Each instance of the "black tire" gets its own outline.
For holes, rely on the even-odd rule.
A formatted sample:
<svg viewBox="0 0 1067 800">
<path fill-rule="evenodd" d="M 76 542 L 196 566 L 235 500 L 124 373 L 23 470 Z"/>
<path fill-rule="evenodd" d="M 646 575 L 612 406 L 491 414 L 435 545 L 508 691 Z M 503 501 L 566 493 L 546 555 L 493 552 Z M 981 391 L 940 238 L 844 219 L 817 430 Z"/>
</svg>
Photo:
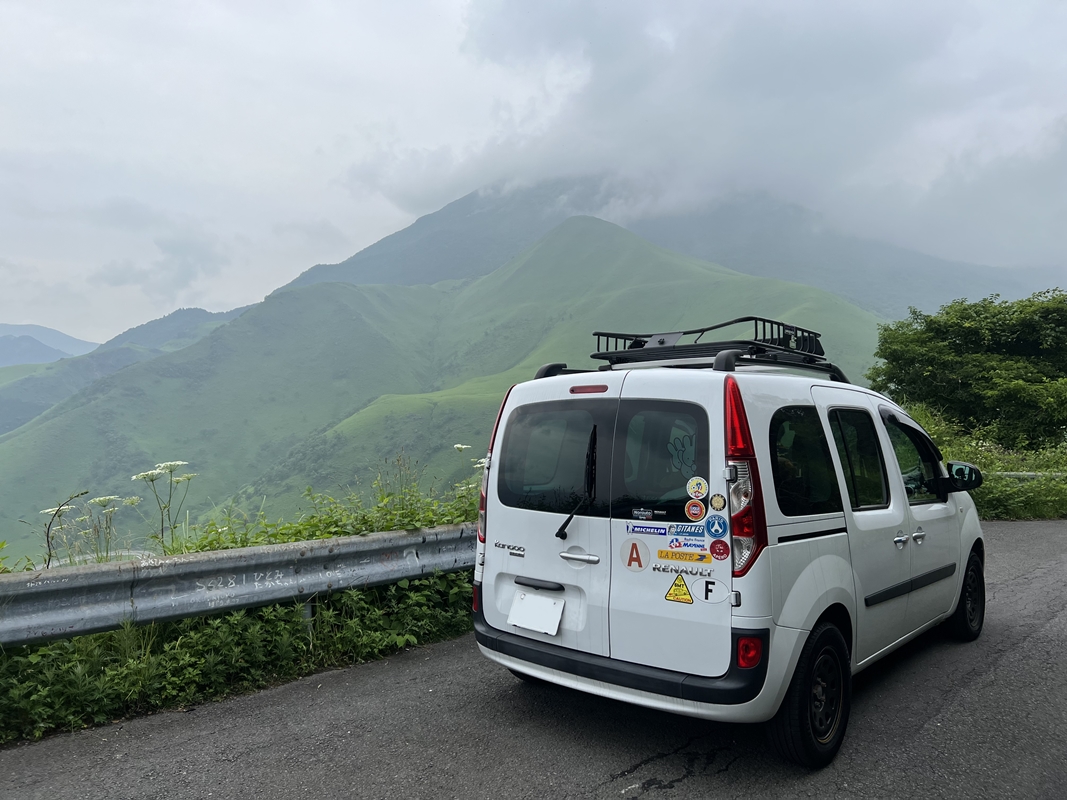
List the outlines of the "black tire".
<svg viewBox="0 0 1067 800">
<path fill-rule="evenodd" d="M 967 561 L 958 604 L 954 613 L 949 621 L 949 631 L 953 637 L 965 642 L 975 641 L 980 635 L 984 624 L 985 608 L 985 593 L 983 564 L 977 553 L 971 552 Z"/>
<path fill-rule="evenodd" d="M 805 644 L 786 695 L 778 712 L 768 725 L 768 738 L 773 749 L 783 758 L 810 768 L 822 768 L 834 759 L 844 739 L 850 712 L 852 683 L 849 651 L 841 632 L 831 623 L 825 622 L 816 626 Z"/>
<path fill-rule="evenodd" d="M 539 678 L 529 675 L 513 669 L 508 668 L 508 671 L 524 682 L 533 685 L 539 685 L 543 686 L 547 683 Z"/>
</svg>

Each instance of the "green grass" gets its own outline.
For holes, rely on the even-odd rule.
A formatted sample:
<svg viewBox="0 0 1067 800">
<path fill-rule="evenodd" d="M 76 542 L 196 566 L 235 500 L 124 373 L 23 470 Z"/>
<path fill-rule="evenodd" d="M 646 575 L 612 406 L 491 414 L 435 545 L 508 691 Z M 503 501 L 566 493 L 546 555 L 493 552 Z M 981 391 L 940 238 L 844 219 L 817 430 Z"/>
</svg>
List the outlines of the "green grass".
<svg viewBox="0 0 1067 800">
<path fill-rule="evenodd" d="M 96 382 L 0 439 L 0 536 L 9 540 L 13 555 L 25 555 L 33 546 L 32 533 L 18 519 L 39 523 L 38 511 L 81 489 L 126 496 L 132 489 L 129 478 L 162 458 L 182 458 L 200 475 L 197 499 L 189 508 L 195 521 L 237 498 L 246 512 L 288 517 L 308 507 L 301 494 L 309 483 L 329 492 L 370 491 L 354 479 L 400 448 L 426 468 L 426 480 L 446 484 L 469 468 L 469 460 L 452 457 L 451 444 L 464 443 L 482 453 L 503 392 L 550 360 L 593 367 L 591 329 L 679 329 L 749 313 L 787 319 L 822 331 L 828 351 L 857 380 L 872 360 L 878 319 L 833 295 L 808 287 L 748 276 L 661 249 L 612 224 L 588 217 L 572 218 L 500 269 L 468 283 L 450 282 L 433 286 L 362 286 L 323 284 L 279 292 L 184 350 L 130 366 Z"/>
<path fill-rule="evenodd" d="M 42 645 L 11 648 L 0 654 L 0 743 L 37 738 L 54 731 L 69 731 L 143 713 L 180 707 L 261 688 L 326 669 L 379 658 L 406 647 L 457 636 L 470 630 L 470 573 L 458 573 L 408 581 L 377 589 L 343 591 L 320 599 L 311 604 L 279 605 L 169 623 L 125 627 L 118 631 L 71 638 Z"/>
<path fill-rule="evenodd" d="M 310 603 L 276 605 L 160 624 L 128 625 L 117 631 L 76 637 L 40 645 L 0 649 L 0 743 L 98 724 L 140 713 L 182 706 L 261 688 L 325 669 L 382 657 L 398 649 L 460 635 L 470 629 L 471 573 L 462 572 L 412 580 L 374 589 L 345 591 L 311 599 Z M 167 553 L 226 549 L 473 521 L 477 513 L 477 478 L 469 477 L 442 494 L 420 492 L 418 472 L 400 455 L 374 478 L 371 503 L 356 495 L 339 499 L 307 490 L 312 512 L 294 521 L 280 523 L 233 513 L 190 529 L 181 527 L 163 541 Z M 59 553 L 59 563 L 81 553 Z"/>
<path fill-rule="evenodd" d="M 49 365 L 41 364 L 24 364 L 4 367 L 0 367 L 0 386 L 10 383 L 37 372 Z"/>
<path fill-rule="evenodd" d="M 973 463 L 983 471 L 983 485 L 971 493 L 982 519 L 1000 520 L 1067 519 L 1067 444 L 1035 450 L 1010 450 L 992 442 L 979 431 L 968 433 L 936 410 L 922 404 L 908 404 L 907 411 L 924 427 L 941 449 L 945 459 Z M 1016 473 L 1061 473 L 1057 476 L 1048 475 L 1035 479 L 1012 478 L 993 474 L 1001 472 Z"/>
</svg>

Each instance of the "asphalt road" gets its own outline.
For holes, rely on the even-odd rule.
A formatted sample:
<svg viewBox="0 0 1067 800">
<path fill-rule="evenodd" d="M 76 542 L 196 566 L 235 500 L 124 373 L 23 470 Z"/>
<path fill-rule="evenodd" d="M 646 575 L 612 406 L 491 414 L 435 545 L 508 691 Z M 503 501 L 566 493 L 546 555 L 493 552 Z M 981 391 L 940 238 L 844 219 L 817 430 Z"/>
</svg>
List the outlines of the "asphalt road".
<svg viewBox="0 0 1067 800">
<path fill-rule="evenodd" d="M 710 723 L 649 711 L 559 688 L 528 686 L 479 655 L 472 637 L 407 651 L 387 660 L 323 674 L 254 695 L 135 720 L 0 750 L 0 798 L 33 798 L 413 798 L 856 797 L 1067 797 L 1067 523 L 987 523 L 987 619 L 979 641 L 964 646 L 933 630 L 856 678 L 851 721 L 844 747 L 831 767 L 814 773 L 779 762 L 765 749 L 761 728 Z"/>
</svg>

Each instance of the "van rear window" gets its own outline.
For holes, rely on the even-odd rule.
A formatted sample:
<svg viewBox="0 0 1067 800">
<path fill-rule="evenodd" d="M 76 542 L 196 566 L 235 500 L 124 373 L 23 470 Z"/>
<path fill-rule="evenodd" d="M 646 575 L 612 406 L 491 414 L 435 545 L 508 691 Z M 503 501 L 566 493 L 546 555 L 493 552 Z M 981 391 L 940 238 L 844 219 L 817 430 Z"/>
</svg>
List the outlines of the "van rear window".
<svg viewBox="0 0 1067 800">
<path fill-rule="evenodd" d="M 504 505 L 524 509 L 566 514 L 572 513 L 586 496 L 587 455 L 594 425 L 596 429 L 594 449 L 596 464 L 595 478 L 596 492 L 592 502 L 584 502 L 577 513 L 582 516 L 608 516 L 611 446 L 618 400 L 582 400 L 541 403 L 521 406 L 509 415 L 500 451 L 498 495 Z"/>
<path fill-rule="evenodd" d="M 702 407 L 691 403 L 647 400 L 624 400 L 620 403 L 616 433 L 613 478 L 612 517 L 628 519 L 648 519 L 671 522 L 687 522 L 685 508 L 689 498 L 686 483 L 693 477 L 708 478 L 708 450 L 709 434 L 707 414 Z"/>
</svg>

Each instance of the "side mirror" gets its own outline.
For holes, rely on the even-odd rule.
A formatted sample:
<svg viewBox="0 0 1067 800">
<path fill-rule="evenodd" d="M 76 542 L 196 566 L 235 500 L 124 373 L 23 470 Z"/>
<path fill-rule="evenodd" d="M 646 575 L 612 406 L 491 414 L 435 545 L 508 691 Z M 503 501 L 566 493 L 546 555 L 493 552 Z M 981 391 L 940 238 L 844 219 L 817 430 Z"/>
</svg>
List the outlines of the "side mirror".
<svg viewBox="0 0 1067 800">
<path fill-rule="evenodd" d="M 981 486 L 983 482 L 983 477 L 978 467 L 965 462 L 955 462 L 951 461 L 946 464 L 949 475 L 947 479 L 948 491 L 952 492 L 971 491 Z"/>
</svg>

